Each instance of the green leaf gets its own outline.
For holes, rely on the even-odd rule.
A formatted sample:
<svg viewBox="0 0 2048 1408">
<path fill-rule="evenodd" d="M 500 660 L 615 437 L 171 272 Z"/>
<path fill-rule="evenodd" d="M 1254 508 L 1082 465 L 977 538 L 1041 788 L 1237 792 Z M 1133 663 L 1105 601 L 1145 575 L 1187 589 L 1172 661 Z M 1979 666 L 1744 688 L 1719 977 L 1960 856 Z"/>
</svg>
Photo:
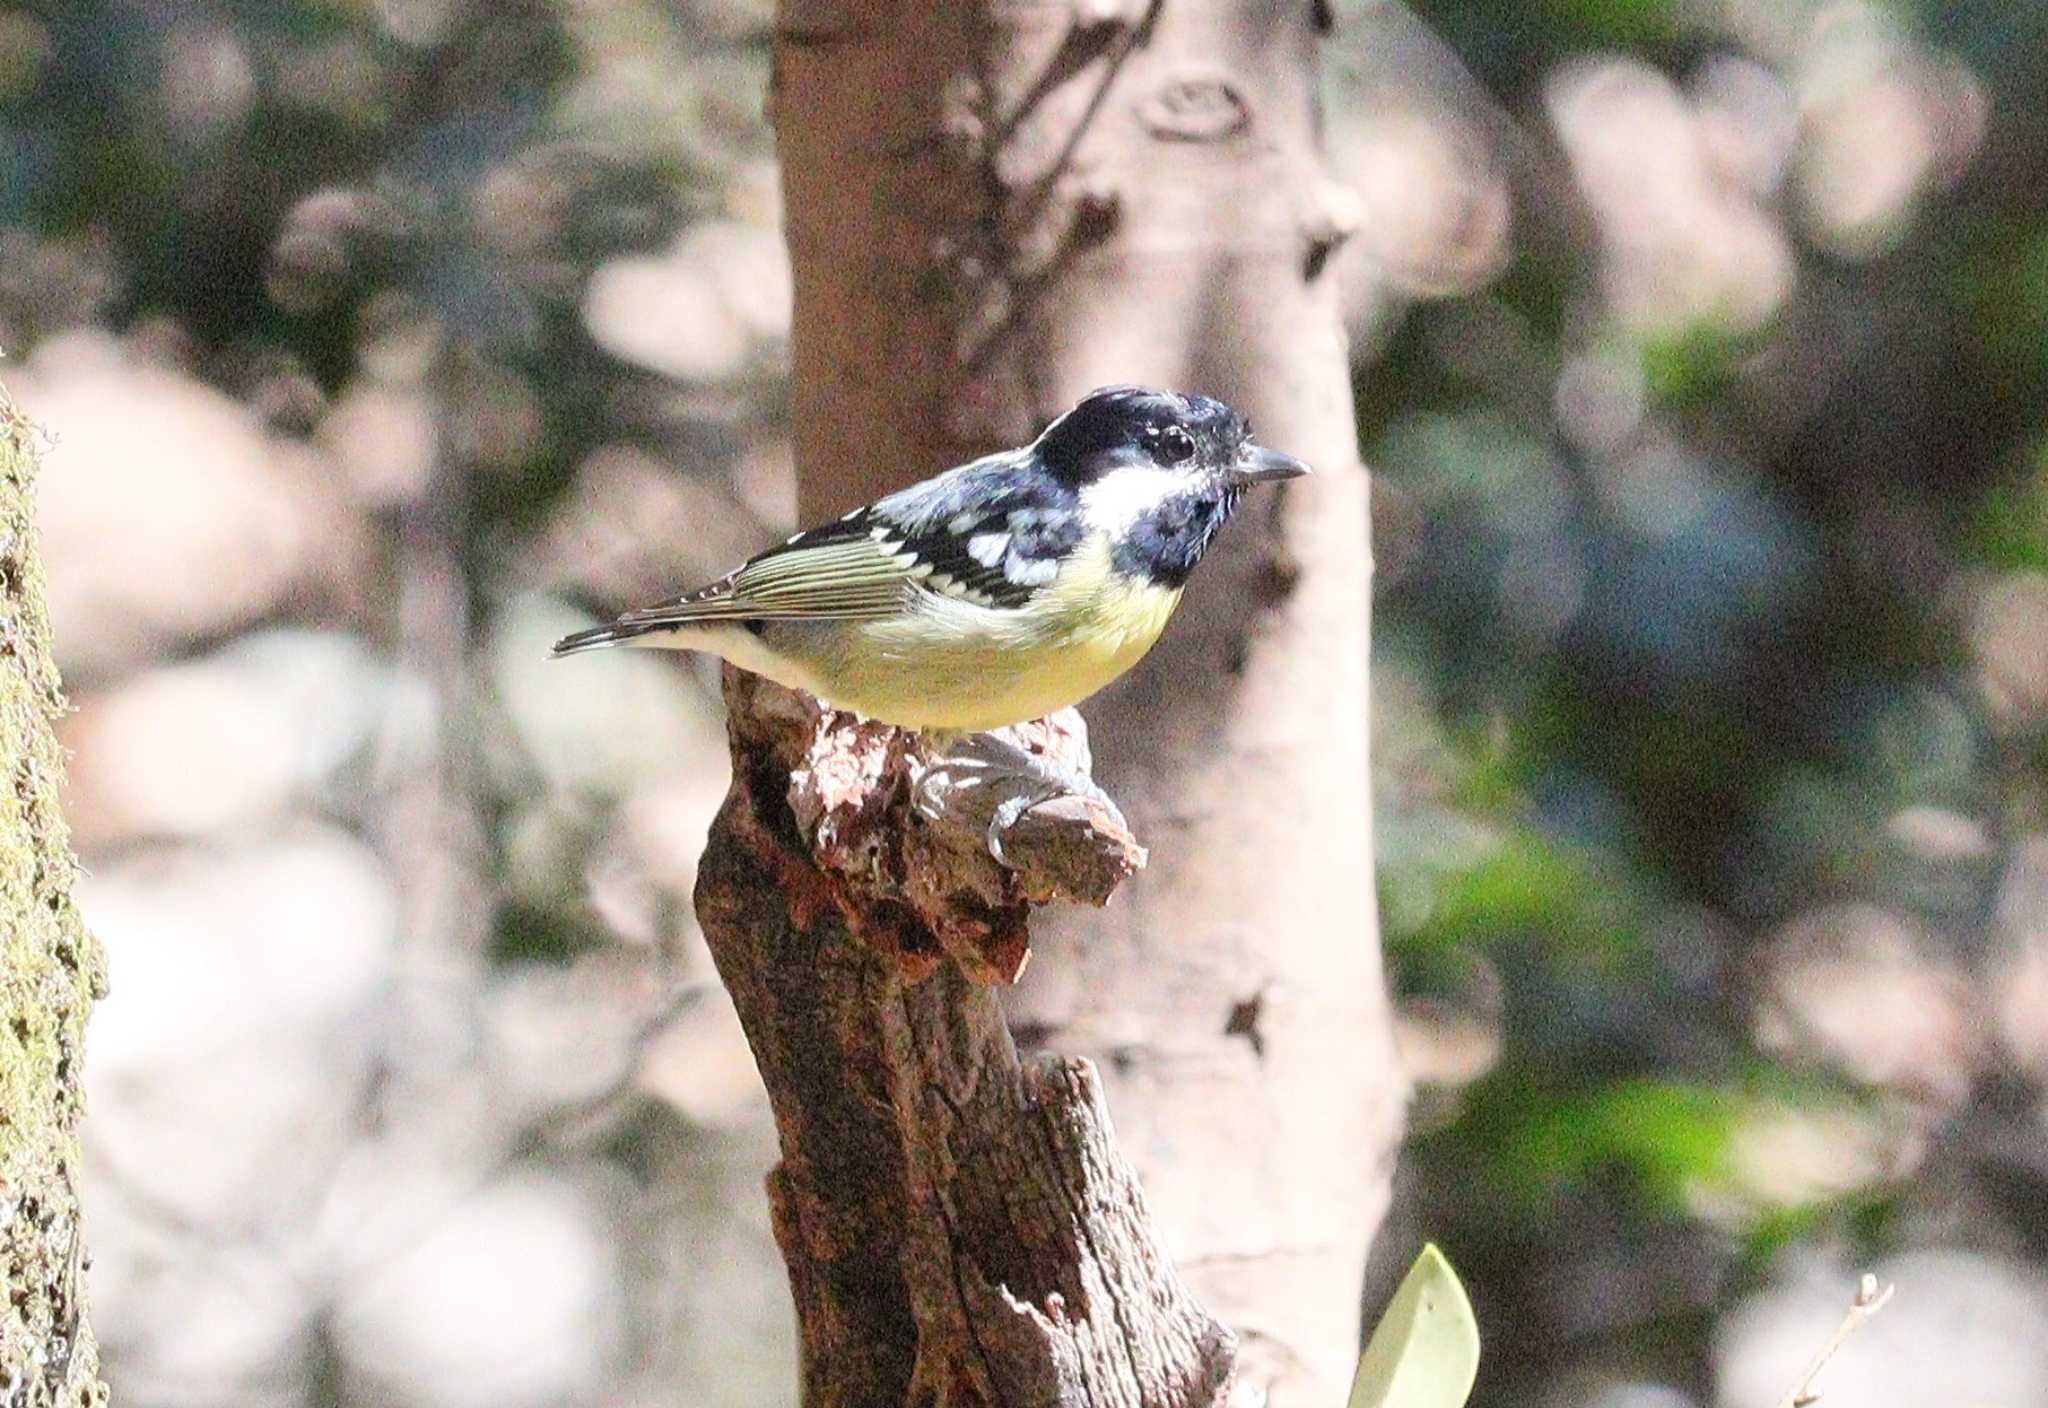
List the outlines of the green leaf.
<svg viewBox="0 0 2048 1408">
<path fill-rule="evenodd" d="M 1361 1359 L 1347 1408 L 1463 1408 L 1476 1377 L 1480 1346 L 1477 1326 L 1466 1293 L 1446 1258 L 1434 1244 L 1424 1246 L 1374 1330 Z"/>
</svg>

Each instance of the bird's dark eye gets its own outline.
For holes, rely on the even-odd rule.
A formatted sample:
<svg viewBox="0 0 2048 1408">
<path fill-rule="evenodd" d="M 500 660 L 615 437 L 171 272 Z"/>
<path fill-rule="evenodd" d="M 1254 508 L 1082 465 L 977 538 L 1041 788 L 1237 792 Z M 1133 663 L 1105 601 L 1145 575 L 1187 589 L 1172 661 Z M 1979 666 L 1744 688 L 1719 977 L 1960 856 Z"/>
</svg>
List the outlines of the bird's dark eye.
<svg viewBox="0 0 2048 1408">
<path fill-rule="evenodd" d="M 1156 427 L 1151 436 L 1155 457 L 1163 464 L 1179 464 L 1189 459 L 1195 454 L 1196 448 L 1193 438 L 1184 430 L 1176 426 Z"/>
</svg>

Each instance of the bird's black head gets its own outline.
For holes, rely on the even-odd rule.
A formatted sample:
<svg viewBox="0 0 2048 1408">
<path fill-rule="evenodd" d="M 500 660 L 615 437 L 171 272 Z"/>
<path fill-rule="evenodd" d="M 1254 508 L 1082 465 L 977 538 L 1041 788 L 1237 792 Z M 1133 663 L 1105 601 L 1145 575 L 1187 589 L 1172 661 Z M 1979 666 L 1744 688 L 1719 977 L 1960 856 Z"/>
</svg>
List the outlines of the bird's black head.
<svg viewBox="0 0 2048 1408">
<path fill-rule="evenodd" d="M 1116 467 L 1136 464 L 1191 473 L 1220 470 L 1234 461 L 1249 428 L 1243 418 L 1222 402 L 1204 396 L 1179 394 L 1133 385 L 1104 387 L 1088 394 L 1074 408 L 1054 421 L 1041 436 L 1035 448 L 1048 469 L 1062 480 L 1077 487 L 1092 482 Z"/>
<path fill-rule="evenodd" d="M 1217 399 L 1134 386 L 1111 386 L 1091 393 L 1046 429 L 1032 449 L 1049 473 L 1078 492 L 1085 520 L 1110 538 L 1113 564 L 1119 570 L 1175 589 L 1183 584 L 1248 485 L 1308 473 L 1306 464 L 1256 445 L 1246 419 Z"/>
</svg>

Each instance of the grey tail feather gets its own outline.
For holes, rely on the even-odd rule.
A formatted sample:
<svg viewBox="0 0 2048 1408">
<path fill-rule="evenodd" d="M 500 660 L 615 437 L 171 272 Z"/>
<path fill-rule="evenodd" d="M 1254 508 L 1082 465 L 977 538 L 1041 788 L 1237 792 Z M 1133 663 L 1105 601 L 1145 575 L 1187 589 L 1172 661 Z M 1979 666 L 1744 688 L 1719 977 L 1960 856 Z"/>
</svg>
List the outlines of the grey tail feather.
<svg viewBox="0 0 2048 1408">
<path fill-rule="evenodd" d="M 636 637 L 661 630 L 672 623 L 636 623 L 615 622 L 573 633 L 556 642 L 551 649 L 549 658 L 560 658 L 582 652 L 627 642 Z"/>
</svg>

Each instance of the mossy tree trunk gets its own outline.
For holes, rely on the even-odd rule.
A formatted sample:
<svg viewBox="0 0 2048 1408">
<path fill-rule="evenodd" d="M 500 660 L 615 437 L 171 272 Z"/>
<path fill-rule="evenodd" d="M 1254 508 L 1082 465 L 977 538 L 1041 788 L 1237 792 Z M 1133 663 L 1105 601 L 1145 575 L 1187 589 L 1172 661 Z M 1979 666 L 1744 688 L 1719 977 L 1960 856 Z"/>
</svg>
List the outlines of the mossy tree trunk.
<svg viewBox="0 0 2048 1408">
<path fill-rule="evenodd" d="M 0 1402 L 12 1408 L 54 1408 L 105 1402 L 96 1346 L 85 1312 L 85 1244 L 79 1208 L 79 1147 L 84 1029 L 93 1001 L 105 992 L 102 953 L 81 922 L 71 896 L 78 870 L 57 798 L 63 763 L 51 723 L 64 706 L 51 648 L 34 526 L 35 432 L 0 389 L 0 751 L 12 785 L 0 789 L 0 1257 L 4 1257 L 7 1301 L 0 1309 Z"/>
</svg>

